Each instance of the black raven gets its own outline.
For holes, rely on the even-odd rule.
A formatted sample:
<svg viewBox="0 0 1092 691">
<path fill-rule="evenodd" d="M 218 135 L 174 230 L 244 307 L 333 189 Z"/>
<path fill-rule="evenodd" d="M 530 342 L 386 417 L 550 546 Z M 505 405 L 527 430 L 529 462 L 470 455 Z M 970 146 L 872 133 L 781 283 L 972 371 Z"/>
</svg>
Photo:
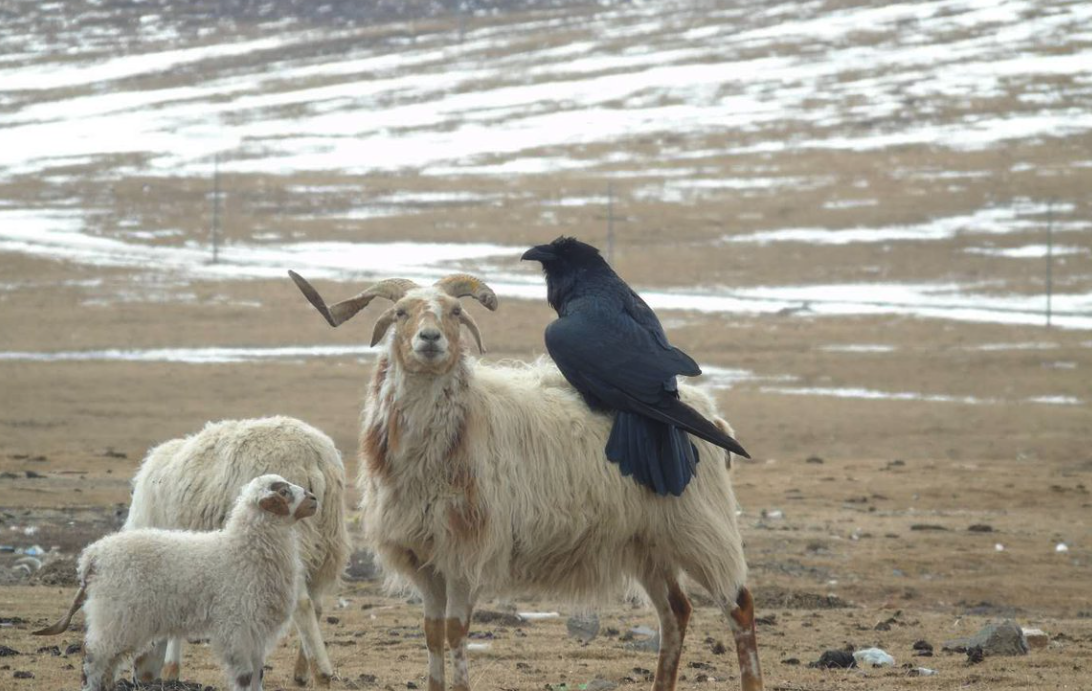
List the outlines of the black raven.
<svg viewBox="0 0 1092 691">
<path fill-rule="evenodd" d="M 606 448 L 607 458 L 620 465 L 623 475 L 630 475 L 659 494 L 680 495 L 692 477 L 698 458 L 697 450 L 686 436 L 686 432 L 743 456 L 750 457 L 736 441 L 679 399 L 676 375 L 696 376 L 702 373 L 696 362 L 681 350 L 671 346 L 655 313 L 610 267 L 594 247 L 569 237 L 560 237 L 551 243 L 530 248 L 521 259 L 542 262 L 548 290 L 547 300 L 559 315 L 545 330 L 545 346 L 560 370 L 593 410 L 616 412 L 614 424 Z"/>
</svg>

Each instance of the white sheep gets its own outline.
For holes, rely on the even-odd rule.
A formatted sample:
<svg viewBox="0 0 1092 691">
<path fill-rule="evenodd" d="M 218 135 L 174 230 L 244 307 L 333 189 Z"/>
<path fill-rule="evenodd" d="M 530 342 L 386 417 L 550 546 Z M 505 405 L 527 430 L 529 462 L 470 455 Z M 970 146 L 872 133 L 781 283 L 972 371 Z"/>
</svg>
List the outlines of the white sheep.
<svg viewBox="0 0 1092 691">
<path fill-rule="evenodd" d="M 89 691 L 112 688 L 116 668 L 122 660 L 158 638 L 173 636 L 208 636 L 236 691 L 260 691 L 264 659 L 283 631 L 295 607 L 303 571 L 294 524 L 318 511 L 318 501 L 312 493 L 271 473 L 251 480 L 243 489 L 228 516 L 222 531 L 204 532 L 135 529 L 109 535 L 84 548 L 77 567 L 81 586 L 66 616 L 34 635 L 52 635 L 65 631 L 75 611 L 83 605 L 87 629 L 84 642 L 83 689 Z"/>
<path fill-rule="evenodd" d="M 329 307 L 305 280 L 293 273 L 297 285 L 334 327 L 380 296 L 396 303 L 379 317 L 372 336 L 373 345 L 387 336 L 373 372 L 362 418 L 361 508 L 366 537 L 386 568 L 411 581 L 423 597 L 431 691 L 444 689 L 444 638 L 452 650 L 454 690 L 469 689 L 465 642 L 473 604 L 481 593 L 531 593 L 587 602 L 616 592 L 628 576 L 641 584 L 659 613 L 661 646 L 654 690 L 675 689 L 683 638 L 692 607 L 678 582 L 683 573 L 708 590 L 727 616 L 734 635 L 744 691 L 760 691 L 762 682 L 755 638 L 753 600 L 745 585 L 746 567 L 725 451 L 695 438 L 701 460 L 693 480 L 681 497 L 658 496 L 620 473 L 603 454 L 612 421 L 608 415 L 592 412 L 551 363 L 488 366 L 465 355 L 459 325 L 467 325 L 481 350 L 481 335 L 456 298 L 471 295 L 492 310 L 497 298 L 485 284 L 471 276 L 450 276 L 425 289 L 399 278 L 381 282 L 353 298 Z M 708 395 L 689 385 L 678 387 L 683 400 L 731 434 Z"/>
<path fill-rule="evenodd" d="M 125 530 L 151 527 L 168 529 L 219 530 L 240 489 L 254 477 L 274 472 L 316 494 L 322 507 L 321 514 L 297 527 L 305 573 L 293 619 L 301 640 L 294 673 L 295 682 L 305 686 L 313 666 L 319 682 L 327 686 L 334 673 L 319 626 L 322 599 L 336 586 L 348 560 L 350 548 L 344 517 L 345 472 L 340 455 L 330 437 L 300 420 L 283 416 L 248 420 L 228 420 L 207 424 L 203 430 L 186 438 L 170 440 L 151 449 L 132 482 L 133 496 Z M 177 637 L 158 643 L 134 662 L 134 679 L 147 682 L 161 676 L 166 680 L 178 680 L 182 655 L 182 639 Z"/>
</svg>

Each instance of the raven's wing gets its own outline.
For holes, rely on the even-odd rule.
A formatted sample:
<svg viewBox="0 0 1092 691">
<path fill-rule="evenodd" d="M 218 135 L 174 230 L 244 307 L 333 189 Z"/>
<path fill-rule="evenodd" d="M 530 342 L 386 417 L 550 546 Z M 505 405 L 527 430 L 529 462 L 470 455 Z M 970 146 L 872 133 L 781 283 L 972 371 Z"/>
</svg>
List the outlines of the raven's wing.
<svg viewBox="0 0 1092 691">
<path fill-rule="evenodd" d="M 638 294 L 626 285 L 625 287 L 628 292 L 625 308 L 630 317 L 640 326 L 650 333 L 661 347 L 675 351 L 676 355 L 684 359 L 689 363 L 689 370 L 678 372 L 687 376 L 697 376 L 702 373 L 697 363 L 684 352 L 670 345 L 662 326 L 654 312 Z"/>
<path fill-rule="evenodd" d="M 677 349 L 661 347 L 654 336 L 624 313 L 584 310 L 565 315 L 552 323 L 546 329 L 545 339 L 547 350 L 567 380 L 590 402 L 600 402 L 615 410 L 634 412 L 683 429 L 703 439 L 744 456 L 746 452 L 736 441 L 677 398 L 675 376 L 693 371 L 694 361 Z"/>
<path fill-rule="evenodd" d="M 675 390 L 675 376 L 693 371 L 692 360 L 678 349 L 662 346 L 653 335 L 624 312 L 583 309 L 557 319 L 546 328 L 545 341 L 548 352 L 571 383 L 583 392 L 584 387 L 615 409 L 627 409 L 617 392 L 652 405 L 659 402 L 666 392 Z"/>
</svg>

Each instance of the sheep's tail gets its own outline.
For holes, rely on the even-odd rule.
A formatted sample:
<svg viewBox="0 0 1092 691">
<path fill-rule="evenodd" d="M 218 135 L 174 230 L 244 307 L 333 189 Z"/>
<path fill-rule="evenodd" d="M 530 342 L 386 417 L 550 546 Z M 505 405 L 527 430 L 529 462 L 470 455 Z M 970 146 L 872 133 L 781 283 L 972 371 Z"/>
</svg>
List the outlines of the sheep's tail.
<svg viewBox="0 0 1092 691">
<path fill-rule="evenodd" d="M 66 631 L 76 611 L 80 609 L 86 600 L 86 584 L 82 584 L 79 589 L 67 613 L 51 626 L 32 632 L 32 635 L 39 636 L 57 635 Z"/>
</svg>

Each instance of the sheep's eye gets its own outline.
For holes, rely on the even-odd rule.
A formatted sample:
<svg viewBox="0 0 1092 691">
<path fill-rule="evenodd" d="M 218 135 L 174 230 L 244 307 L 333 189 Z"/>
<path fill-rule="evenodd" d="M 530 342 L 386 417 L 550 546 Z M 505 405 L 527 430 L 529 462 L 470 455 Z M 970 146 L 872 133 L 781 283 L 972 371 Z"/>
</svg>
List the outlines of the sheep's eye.
<svg viewBox="0 0 1092 691">
<path fill-rule="evenodd" d="M 402 319 L 400 318 L 404 318 L 408 315 L 407 314 L 406 310 L 400 308 L 396 310 L 396 317 Z"/>
<path fill-rule="evenodd" d="M 457 316 L 461 315 L 462 311 L 461 307 L 457 306 L 452 310 L 451 314 L 454 316 Z"/>
</svg>

